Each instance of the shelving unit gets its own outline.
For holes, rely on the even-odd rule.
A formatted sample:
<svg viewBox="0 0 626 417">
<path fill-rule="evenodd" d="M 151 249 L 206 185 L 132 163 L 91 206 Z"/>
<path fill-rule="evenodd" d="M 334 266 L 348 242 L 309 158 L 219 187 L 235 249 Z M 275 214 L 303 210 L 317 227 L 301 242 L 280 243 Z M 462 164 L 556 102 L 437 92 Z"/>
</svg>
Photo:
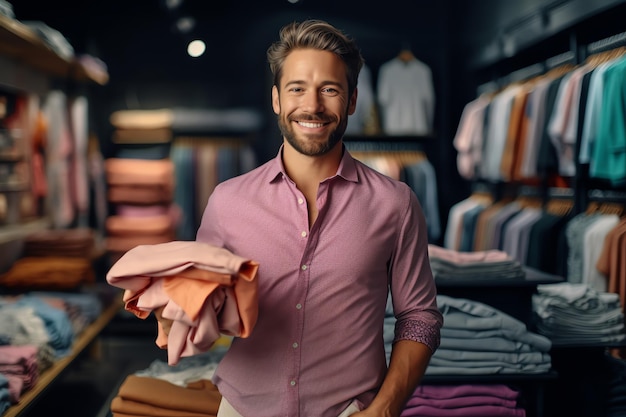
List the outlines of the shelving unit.
<svg viewBox="0 0 626 417">
<path fill-rule="evenodd" d="M 6 84 L 30 91 L 33 86 L 29 84 L 29 75 L 14 73 L 17 69 L 38 73 L 48 78 L 67 79 L 79 82 L 94 82 L 101 85 L 107 84 L 108 76 L 104 74 L 98 74 L 90 70 L 75 59 L 67 59 L 59 55 L 53 50 L 27 26 L 17 20 L 0 15 L 0 55 L 3 59 L 0 75 L 0 84 Z"/>
<path fill-rule="evenodd" d="M 43 96 L 57 83 L 69 87 L 78 84 L 93 83 L 99 85 L 105 85 L 108 81 L 108 74 L 94 71 L 82 63 L 80 59 L 74 58 L 68 59 L 58 54 L 28 26 L 15 19 L 0 14 L 0 86 L 3 90 L 21 93 L 31 93 Z M 28 234 L 37 231 L 50 227 L 50 222 L 44 213 L 40 218 L 31 218 L 8 221 L 0 225 L 0 244 L 4 256 L 0 264 L 0 272 L 8 267 L 5 263 L 10 262 L 13 255 L 18 252 L 20 248 L 10 247 L 11 242 L 18 241 Z M 10 196 L 28 190 L 30 184 L 0 184 L 0 192 Z M 18 160 L 28 163 L 28 159 L 24 155 L 16 156 L 4 156 L 0 157 L 4 163 Z"/>
<path fill-rule="evenodd" d="M 66 58 L 55 51 L 26 24 L 6 16 L 0 14 L 0 89 L 7 94 L 34 94 L 44 97 L 54 88 L 63 88 L 72 89 L 76 86 L 89 84 L 104 85 L 108 83 L 108 74 L 84 63 L 81 57 Z M 76 337 L 70 354 L 58 360 L 49 368 L 40 374 L 36 385 L 30 390 L 21 394 L 19 403 L 14 405 L 4 413 L 3 417 L 14 417 L 23 414 L 54 381 L 82 354 L 95 343 L 98 336 L 121 308 L 122 304 L 121 299 L 106 304 L 102 314 Z M 0 272 L 5 271 L 18 258 L 22 245 L 23 239 L 30 234 L 50 228 L 51 222 L 46 212 L 32 217 L 24 218 L 14 218 L 10 216 L 0 225 Z M 28 191 L 31 185 L 26 181 L 5 181 L 0 187 L 0 192 L 8 199 Z M 19 154 L 1 155 L 0 159 L 4 164 L 18 163 L 30 163 L 28 155 Z M 16 136 L 15 141 L 23 139 Z"/>
<path fill-rule="evenodd" d="M 82 353 L 95 342 L 98 336 L 108 323 L 112 320 L 123 305 L 120 298 L 107 306 L 97 320 L 90 324 L 75 340 L 71 351 L 69 355 L 57 361 L 48 369 L 39 375 L 38 381 L 32 389 L 22 394 L 18 403 L 7 410 L 1 417 L 15 417 L 20 415 L 28 409 L 36 400 L 63 372 Z"/>
</svg>

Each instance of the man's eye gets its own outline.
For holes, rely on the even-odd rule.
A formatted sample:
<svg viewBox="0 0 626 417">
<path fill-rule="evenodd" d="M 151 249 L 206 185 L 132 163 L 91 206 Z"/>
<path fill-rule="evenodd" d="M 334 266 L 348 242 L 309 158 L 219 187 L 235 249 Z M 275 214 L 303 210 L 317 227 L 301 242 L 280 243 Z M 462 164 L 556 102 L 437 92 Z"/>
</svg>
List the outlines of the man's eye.
<svg viewBox="0 0 626 417">
<path fill-rule="evenodd" d="M 330 87 L 328 88 L 324 88 L 322 91 L 323 93 L 328 94 L 333 94 L 333 95 L 338 93 L 338 91 L 334 88 L 330 88 Z"/>
</svg>

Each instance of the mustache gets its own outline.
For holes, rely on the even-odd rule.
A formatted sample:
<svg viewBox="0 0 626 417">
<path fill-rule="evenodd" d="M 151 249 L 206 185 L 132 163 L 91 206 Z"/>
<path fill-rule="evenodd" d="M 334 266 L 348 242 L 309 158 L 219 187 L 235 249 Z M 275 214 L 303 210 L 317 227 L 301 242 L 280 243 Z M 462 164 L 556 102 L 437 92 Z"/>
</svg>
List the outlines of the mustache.
<svg viewBox="0 0 626 417">
<path fill-rule="evenodd" d="M 289 117 L 290 122 L 291 121 L 298 121 L 313 122 L 328 123 L 336 121 L 334 117 L 325 117 L 323 118 L 318 116 L 306 114 L 304 115 L 293 115 Z"/>
</svg>

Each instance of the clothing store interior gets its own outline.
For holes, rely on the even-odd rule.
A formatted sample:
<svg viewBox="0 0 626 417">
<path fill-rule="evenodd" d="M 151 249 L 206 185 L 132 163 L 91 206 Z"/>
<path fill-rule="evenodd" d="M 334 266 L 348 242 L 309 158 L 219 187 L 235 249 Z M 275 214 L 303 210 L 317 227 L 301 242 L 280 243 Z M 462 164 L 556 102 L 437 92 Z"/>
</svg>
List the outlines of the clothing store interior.
<svg viewBox="0 0 626 417">
<path fill-rule="evenodd" d="M 357 41 L 365 62 L 358 79 L 358 100 L 342 141 L 347 151 L 356 159 L 390 177 L 408 184 L 419 200 L 425 219 L 430 263 L 444 320 L 440 344 L 401 416 L 454 416 L 607 417 L 626 416 L 626 128 L 626 0 L 390 0 L 373 3 L 354 0 L 133 0 L 82 1 L 0 0 L 0 416 L 215 416 L 221 399 L 211 377 L 236 334 L 223 332 L 174 363 L 159 338 L 160 324 L 150 311 L 130 308 L 140 288 L 130 289 L 110 270 L 135 249 L 175 241 L 194 241 L 208 200 L 217 185 L 276 158 L 283 141 L 271 104 L 272 79 L 265 52 L 285 23 L 310 19 L 325 20 Z M 137 275 L 157 282 L 159 273 L 143 269 Z M 396 321 L 393 311 L 385 314 L 385 329 Z M 427 387 L 436 388 L 437 396 L 427 397 Z"/>
</svg>

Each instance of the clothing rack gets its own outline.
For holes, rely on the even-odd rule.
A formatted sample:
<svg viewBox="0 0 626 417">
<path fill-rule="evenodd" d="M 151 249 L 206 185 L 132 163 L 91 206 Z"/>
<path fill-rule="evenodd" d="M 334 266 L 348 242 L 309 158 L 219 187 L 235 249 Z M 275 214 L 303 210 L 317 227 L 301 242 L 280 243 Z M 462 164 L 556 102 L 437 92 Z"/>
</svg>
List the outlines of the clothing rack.
<svg viewBox="0 0 626 417">
<path fill-rule="evenodd" d="M 543 62 L 539 62 L 522 68 L 509 73 L 506 77 L 507 83 L 512 83 L 522 81 L 543 74 L 547 68 Z"/>
<path fill-rule="evenodd" d="M 605 190 L 593 189 L 588 192 L 587 195 L 589 201 L 604 202 L 614 202 L 622 204 L 626 204 L 626 191 L 609 190 Z"/>
<path fill-rule="evenodd" d="M 576 54 L 570 50 L 552 57 L 548 58 L 545 63 L 546 70 L 552 69 L 560 66 L 566 64 L 575 64 L 577 59 Z"/>
<path fill-rule="evenodd" d="M 494 93 L 501 89 L 506 85 L 526 80 L 543 74 L 550 70 L 566 64 L 573 64 L 577 63 L 577 57 L 575 53 L 571 51 L 567 51 L 551 57 L 542 62 L 538 62 L 522 68 L 515 70 L 504 76 L 498 79 L 488 81 L 479 85 L 476 90 L 478 95 Z"/>
<path fill-rule="evenodd" d="M 375 141 L 364 141 L 359 139 L 354 141 L 350 140 L 345 140 L 344 143 L 347 149 L 352 152 L 361 152 L 384 151 L 391 151 L 395 152 L 400 151 L 422 151 L 423 147 L 422 144 L 414 140 L 405 140 L 397 141 L 392 139 L 388 139 Z"/>
<path fill-rule="evenodd" d="M 496 81 L 492 80 L 479 85 L 477 88 L 477 93 L 479 96 L 484 94 L 488 94 L 497 92 L 501 87 L 498 81 Z"/>
<path fill-rule="evenodd" d="M 589 55 L 597 53 L 606 51 L 617 47 L 626 45 L 626 32 L 622 32 L 591 43 L 587 47 L 587 54 Z"/>
</svg>

